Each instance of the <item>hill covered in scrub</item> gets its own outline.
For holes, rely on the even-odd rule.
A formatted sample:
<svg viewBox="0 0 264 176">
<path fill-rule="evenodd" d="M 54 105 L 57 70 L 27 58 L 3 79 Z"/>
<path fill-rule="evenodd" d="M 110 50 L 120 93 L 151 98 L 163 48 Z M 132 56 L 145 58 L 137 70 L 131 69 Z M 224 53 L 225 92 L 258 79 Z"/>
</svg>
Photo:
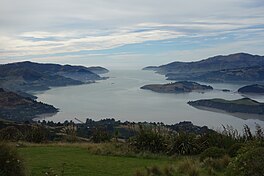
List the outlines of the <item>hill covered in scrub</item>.
<svg viewBox="0 0 264 176">
<path fill-rule="evenodd" d="M 4 89 L 0 88 L 0 118 L 2 119 L 14 121 L 19 121 L 21 122 L 26 121 L 30 121 L 38 115 L 49 113 L 55 113 L 59 110 L 57 109 L 51 105 L 45 104 L 44 103 L 35 101 L 30 98 L 26 98 L 15 93 L 6 91 Z"/>
<path fill-rule="evenodd" d="M 46 90 L 51 87 L 62 86 L 74 85 L 78 85 L 87 83 L 91 83 L 97 80 L 106 79 L 96 73 L 105 73 L 109 71 L 105 68 L 99 67 L 90 67 L 92 68 L 81 66 L 64 65 L 54 64 L 47 64 L 37 63 L 26 61 L 27 62 L 22 62 L 0 65 L 0 86 L 9 90 L 27 92 L 27 91 Z"/>
<path fill-rule="evenodd" d="M 235 53 L 237 54 L 232 54 L 225 56 L 220 55 L 212 57 L 198 61 L 192 62 L 173 62 L 165 65 L 157 66 L 150 66 L 143 69 L 148 70 L 152 70 L 158 73 L 166 75 L 167 79 L 172 80 L 193 80 L 211 82 L 240 82 L 244 81 L 251 82 L 257 81 L 261 82 L 264 81 L 264 56 L 253 55 L 245 53 Z"/>
</svg>

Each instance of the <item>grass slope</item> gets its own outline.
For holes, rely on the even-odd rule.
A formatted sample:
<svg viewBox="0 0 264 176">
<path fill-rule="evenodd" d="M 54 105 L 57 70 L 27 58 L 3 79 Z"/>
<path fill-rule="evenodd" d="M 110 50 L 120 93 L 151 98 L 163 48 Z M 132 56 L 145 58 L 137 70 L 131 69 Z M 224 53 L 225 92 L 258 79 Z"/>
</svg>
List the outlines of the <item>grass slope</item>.
<svg viewBox="0 0 264 176">
<path fill-rule="evenodd" d="M 87 149 L 78 147 L 43 146 L 36 147 L 30 147 L 20 148 L 19 152 L 24 159 L 25 157 L 26 165 L 30 168 L 28 168 L 31 175 L 44 175 L 44 172 L 49 170 L 51 167 L 57 174 L 61 174 L 64 162 L 64 176 L 85 176 L 89 175 L 96 176 L 114 176 L 118 175 L 123 176 L 130 176 L 134 174 L 136 170 L 140 170 L 147 166 L 158 165 L 156 166 L 161 166 L 169 163 L 169 159 L 146 159 L 140 158 L 124 157 L 106 156 L 96 155 L 89 153 Z"/>
</svg>

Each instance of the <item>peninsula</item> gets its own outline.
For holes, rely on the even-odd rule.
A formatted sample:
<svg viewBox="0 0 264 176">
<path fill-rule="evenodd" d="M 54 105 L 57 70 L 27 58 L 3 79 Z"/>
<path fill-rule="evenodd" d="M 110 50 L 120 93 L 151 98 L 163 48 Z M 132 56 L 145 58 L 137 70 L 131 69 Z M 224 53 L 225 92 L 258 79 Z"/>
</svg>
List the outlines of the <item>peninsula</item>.
<svg viewBox="0 0 264 176">
<path fill-rule="evenodd" d="M 93 83 L 97 80 L 107 79 L 104 77 L 102 77 L 98 74 L 106 73 L 109 71 L 102 67 L 91 67 L 77 66 L 67 65 L 51 64 L 37 63 L 26 61 L 24 62 L 20 62 L 0 65 L 0 87 L 16 92 L 29 92 L 33 91 L 46 90 L 52 87 L 73 85 L 77 85 L 89 83 Z"/>
<path fill-rule="evenodd" d="M 238 92 L 244 94 L 250 93 L 248 94 L 264 94 L 264 86 L 262 85 L 256 84 L 252 84 L 254 85 L 248 85 L 240 88 L 239 87 Z"/>
<path fill-rule="evenodd" d="M 220 55 L 212 57 L 198 61 L 190 62 L 180 62 L 178 61 L 163 65 L 159 66 L 149 66 L 142 69 L 144 70 L 151 70 L 157 73 L 162 74 L 166 76 L 168 80 L 187 80 L 209 82 L 264 82 L 264 56 L 253 55 L 246 53 L 234 53 L 236 54 L 224 55 Z"/>
<path fill-rule="evenodd" d="M 30 98 L 26 98 L 17 94 L 13 92 L 5 91 L 4 89 L 0 88 L 0 119 L 22 122 L 26 121 L 30 121 L 34 118 L 35 118 L 39 115 L 58 112 L 58 109 L 51 105 L 45 104 L 44 103 L 35 101 Z"/>
<path fill-rule="evenodd" d="M 257 101 L 253 100 L 249 98 L 244 98 L 236 100 L 228 100 L 216 98 L 214 99 L 206 99 L 194 101 L 189 101 L 188 104 L 199 109 L 211 110 L 215 109 L 216 110 L 221 110 L 230 113 L 243 113 L 247 114 L 264 115 L 264 103 L 261 103 Z"/>
</svg>

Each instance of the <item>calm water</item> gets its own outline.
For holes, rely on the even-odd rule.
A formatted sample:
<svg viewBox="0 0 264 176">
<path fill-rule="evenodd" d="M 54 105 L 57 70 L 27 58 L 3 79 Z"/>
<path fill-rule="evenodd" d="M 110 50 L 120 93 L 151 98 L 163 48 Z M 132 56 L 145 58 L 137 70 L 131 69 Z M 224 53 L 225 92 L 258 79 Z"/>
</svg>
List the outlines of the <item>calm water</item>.
<svg viewBox="0 0 264 176">
<path fill-rule="evenodd" d="M 97 83 L 78 86 L 73 86 L 56 88 L 43 92 L 39 92 L 37 95 L 39 100 L 51 104 L 60 109 L 60 112 L 53 116 L 45 119 L 56 121 L 73 120 L 75 117 L 82 120 L 89 118 L 96 120 L 109 117 L 124 121 L 140 121 L 163 122 L 168 124 L 177 123 L 181 121 L 191 121 L 195 124 L 200 125 L 206 125 L 215 129 L 219 127 L 223 124 L 228 124 L 240 129 L 245 123 L 252 127 L 257 123 L 264 127 L 264 122 L 256 119 L 248 119 L 246 120 L 225 114 L 200 110 L 192 107 L 187 104 L 188 101 L 209 98 L 214 98 L 237 99 L 242 97 L 242 96 L 234 92 L 243 85 L 220 84 L 209 84 L 216 89 L 229 89 L 232 91 L 226 93 L 219 90 L 216 90 L 205 93 L 165 94 L 156 93 L 148 90 L 141 90 L 140 87 L 146 84 L 155 83 L 164 83 L 168 82 L 164 76 L 156 74 L 150 71 L 112 71 L 106 75 L 110 77 L 108 80 L 101 81 Z M 259 96 L 257 97 L 250 97 L 262 102 L 264 101 L 264 96 Z"/>
</svg>

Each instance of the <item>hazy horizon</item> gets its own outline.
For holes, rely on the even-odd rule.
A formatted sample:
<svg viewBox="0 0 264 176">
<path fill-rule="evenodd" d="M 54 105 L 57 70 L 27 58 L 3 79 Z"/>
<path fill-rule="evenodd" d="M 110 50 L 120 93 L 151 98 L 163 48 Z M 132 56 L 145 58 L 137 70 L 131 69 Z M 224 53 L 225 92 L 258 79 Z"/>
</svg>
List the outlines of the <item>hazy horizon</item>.
<svg viewBox="0 0 264 176">
<path fill-rule="evenodd" d="M 78 0 L 74 1 L 66 0 L 49 0 L 45 1 L 27 0 L 23 1 L 13 0 L 0 0 L 0 63 L 7 63 L 27 60 L 36 62 L 68 64 L 89 66 L 98 65 L 111 69 L 138 69 L 150 65 L 160 65 L 175 61 L 194 61 L 218 55 L 224 55 L 243 52 L 253 54 L 264 55 L 264 2 L 260 0 L 227 0 L 219 1 L 203 0 L 198 2 L 189 0 L 185 1 L 175 0 L 154 1 L 146 0 L 139 1 L 117 0 L 110 1 L 104 0 L 93 1 L 89 0 Z"/>
</svg>

